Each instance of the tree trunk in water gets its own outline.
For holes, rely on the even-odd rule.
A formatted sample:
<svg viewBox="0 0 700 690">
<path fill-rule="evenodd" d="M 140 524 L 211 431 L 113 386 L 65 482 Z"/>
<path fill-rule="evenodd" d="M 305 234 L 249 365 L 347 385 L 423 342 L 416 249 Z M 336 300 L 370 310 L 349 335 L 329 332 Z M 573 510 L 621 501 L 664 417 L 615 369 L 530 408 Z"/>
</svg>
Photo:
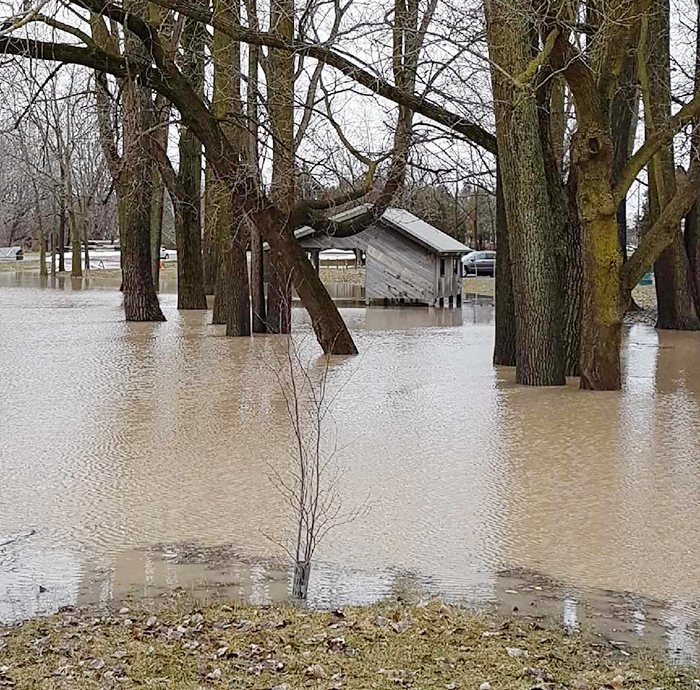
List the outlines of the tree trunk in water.
<svg viewBox="0 0 700 690">
<path fill-rule="evenodd" d="M 247 221 L 243 209 L 237 206 L 226 182 L 212 171 L 208 198 L 211 202 L 209 260 L 217 260 L 213 323 L 226 323 L 228 336 L 250 336 L 250 301 L 246 253 Z M 213 50 L 215 70 L 213 108 L 216 115 L 227 123 L 223 127 L 228 139 L 235 145 L 238 164 L 244 140 L 241 127 L 233 124 L 241 120 L 242 110 L 240 91 L 240 45 L 219 31 L 215 31 Z M 240 0 L 217 0 L 214 4 L 214 14 L 237 24 L 240 20 Z"/>
<path fill-rule="evenodd" d="M 564 340 L 566 348 L 566 376 L 581 376 L 581 334 L 583 283 L 584 278 L 583 267 L 581 223 L 579 218 L 577 204 L 577 180 L 576 171 L 572 170 L 569 175 L 566 188 L 565 198 L 568 203 L 568 208 L 564 208 L 565 218 L 563 227 L 564 235 L 563 243 L 565 310 L 564 333 Z"/>
<path fill-rule="evenodd" d="M 199 210 L 198 197 L 194 195 L 191 175 L 184 174 L 182 177 L 183 183 L 187 177 L 191 177 L 186 202 L 179 199 L 175 202 L 176 218 L 177 269 L 178 281 L 178 309 L 207 309 L 206 296 L 203 289 L 203 269 L 201 257 Z M 190 154 L 182 155 L 183 150 L 194 143 L 198 147 L 199 143 L 189 131 L 183 131 L 180 143 L 181 158 L 180 163 L 182 171 Z M 183 139 L 192 137 L 193 141 L 183 143 Z"/>
<path fill-rule="evenodd" d="M 662 253 L 654 264 L 655 284 L 658 313 L 656 327 L 660 329 L 685 330 L 699 330 L 700 326 L 695 308 L 692 289 L 690 256 L 687 252 L 679 225 L 671 246 Z M 649 166 L 649 206 L 652 225 L 657 221 L 663 207 L 656 201 L 660 196 L 657 183 L 658 175 L 655 170 L 660 158 L 656 158 Z M 664 194 L 667 201 L 675 195 L 675 182 L 665 175 L 664 187 L 672 185 L 672 190 Z"/>
<path fill-rule="evenodd" d="M 87 273 L 90 269 L 90 261 L 89 246 L 88 242 L 87 233 L 83 239 L 84 245 L 84 268 Z"/>
<path fill-rule="evenodd" d="M 264 256 L 262 239 L 258 228 L 251 224 L 250 233 L 251 275 L 252 329 L 254 333 L 265 333 L 267 329 L 267 313 L 265 297 L 264 276 Z M 247 86 L 246 109 L 248 133 L 247 141 L 248 145 L 249 164 L 259 181 L 258 144 L 258 87 L 259 59 L 260 47 L 248 45 L 248 81 Z M 257 4 L 255 0 L 247 0 L 246 6 L 251 28 L 257 27 Z"/>
<path fill-rule="evenodd" d="M 166 62 L 162 67 L 164 77 L 170 85 L 171 100 L 175 103 L 181 115 L 183 123 L 192 130 L 207 147 L 207 156 L 221 179 L 225 180 L 238 208 L 256 225 L 276 256 L 286 267 L 287 273 L 294 276 L 296 289 L 310 317 L 318 342 L 326 354 L 348 355 L 358 353 L 353 340 L 336 306 L 306 257 L 290 226 L 285 222 L 286 216 L 267 200 L 266 195 L 250 194 L 250 185 L 241 185 L 241 169 L 239 152 L 222 132 L 220 125 L 180 73 L 170 68 Z"/>
<path fill-rule="evenodd" d="M 293 276 L 295 289 L 309 314 L 316 337 L 325 354 L 350 355 L 357 354 L 357 349 L 347 328 L 336 306 L 298 241 L 290 230 L 284 228 L 284 220 L 271 208 L 255 208 L 253 201 L 247 210 L 269 244 L 271 259 L 286 265 L 285 272 Z"/>
<path fill-rule="evenodd" d="M 311 562 L 296 562 L 294 566 L 292 588 L 291 599 L 298 601 L 306 601 L 308 595 L 308 591 L 311 569 Z"/>
<path fill-rule="evenodd" d="M 561 273 L 555 254 L 551 250 L 556 225 L 550 201 L 539 127 L 538 110 L 535 96 L 515 87 L 500 69 L 491 68 L 495 104 L 497 136 L 499 144 L 499 164 L 503 186 L 509 237 L 509 252 L 512 263 L 516 324 L 516 379 L 518 383 L 530 385 L 563 385 L 565 381 L 565 351 L 562 340 L 562 286 Z M 491 60 L 508 74 L 521 74 L 527 67 L 531 58 L 527 12 L 514 12 L 500 3 L 487 4 L 487 35 Z"/>
<path fill-rule="evenodd" d="M 264 260 L 262 240 L 260 233 L 257 228 L 251 226 L 250 237 L 251 267 L 251 285 L 250 285 L 252 300 L 252 329 L 254 333 L 266 333 L 266 309 L 264 285 Z"/>
<path fill-rule="evenodd" d="M 62 186 L 59 210 L 59 220 L 58 241 L 59 245 L 58 250 L 58 272 L 65 272 L 65 244 L 66 238 L 65 234 L 66 218 L 65 193 Z"/>
<path fill-rule="evenodd" d="M 273 142 L 272 199 L 283 212 L 290 213 L 294 201 L 295 192 L 294 175 L 294 63 L 291 52 L 270 48 L 268 58 L 268 105 Z M 291 328 L 291 309 L 293 276 L 288 273 L 284 262 L 271 251 L 269 263 L 269 279 L 267 313 L 267 330 L 273 333 L 289 333 Z M 294 36 L 294 0 L 272 0 L 270 7 L 270 30 L 275 36 L 291 42 Z"/>
<path fill-rule="evenodd" d="M 218 262 L 217 252 L 216 217 L 219 202 L 216 198 L 216 182 L 215 173 L 211 166 L 205 161 L 205 201 L 203 247 L 203 270 L 204 290 L 207 295 L 214 295 L 215 291 Z M 216 71 L 215 73 L 215 90 L 216 88 Z"/>
<path fill-rule="evenodd" d="M 71 226 L 71 245 L 72 249 L 71 270 L 71 277 L 82 277 L 82 266 L 81 239 L 80 226 L 77 218 L 73 215 Z"/>
<path fill-rule="evenodd" d="M 293 277 L 288 272 L 284 261 L 271 253 L 269 257 L 269 274 L 266 330 L 271 333 L 289 333 L 291 329 L 291 312 Z"/>
<path fill-rule="evenodd" d="M 689 278 L 689 268 L 679 222 L 677 235 L 670 247 L 663 252 L 654 265 L 658 313 L 657 329 L 699 330 L 700 325 L 693 300 Z M 663 127 L 671 114 L 670 49 L 670 0 L 662 0 L 654 5 L 654 11 L 649 14 L 648 35 L 645 42 L 648 46 L 647 74 L 648 84 L 646 96 L 649 112 L 645 114 L 648 135 Z M 649 211 L 652 225 L 657 221 L 661 212 L 675 195 L 676 187 L 673 142 L 659 152 L 649 164 Z"/>
<path fill-rule="evenodd" d="M 251 332 L 249 289 L 246 250 L 246 221 L 244 216 L 240 216 L 235 221 L 230 215 L 219 235 L 218 252 L 219 262 L 216 283 L 216 292 L 212 320 L 213 324 L 227 324 L 226 336 L 249 336 Z M 222 217 L 218 222 L 225 222 Z"/>
<path fill-rule="evenodd" d="M 152 277 L 150 255 L 150 210 L 152 171 L 150 163 L 144 152 L 140 150 L 132 159 L 130 167 L 130 178 L 122 243 L 124 308 L 126 321 L 164 321 Z M 131 110 L 132 95 L 127 95 L 127 90 L 137 91 L 140 87 L 128 82 L 124 87 L 125 101 L 130 106 L 124 110 Z M 125 139 L 134 130 L 130 121 L 132 117 L 125 112 L 125 124 L 129 121 L 129 126 L 125 128 Z"/>
<path fill-rule="evenodd" d="M 700 316 L 700 230 L 699 225 L 700 203 L 696 202 L 692 207 L 685 219 L 685 231 L 684 236 L 686 253 L 689 264 L 689 276 L 696 312 Z M 700 4 L 698 4 L 697 16 L 695 78 L 694 95 L 700 94 Z M 694 127 L 691 139 L 691 157 L 700 161 L 700 117 L 694 119 Z"/>
<path fill-rule="evenodd" d="M 613 151 L 612 140 L 609 132 L 601 132 L 597 124 L 580 122 L 574 146 L 574 163 L 577 167 L 578 180 L 577 201 L 581 221 L 584 282 L 582 310 L 581 349 L 581 388 L 596 390 L 617 390 L 621 388 L 620 354 L 622 311 L 620 284 L 620 270 L 622 263 L 618 242 L 616 207 L 613 201 L 611 180 Z M 600 117 L 593 122 L 601 122 L 606 118 Z"/>
<path fill-rule="evenodd" d="M 553 225 L 552 230 L 554 238 L 560 238 L 559 242 L 553 242 L 550 250 L 557 255 L 557 264 L 562 267 L 563 293 L 563 332 L 562 339 L 565 349 L 565 372 L 567 376 L 580 376 L 580 350 L 581 300 L 583 276 L 581 249 L 581 233 L 575 199 L 570 196 L 572 191 L 575 196 L 577 179 L 574 165 L 569 173 L 569 183 L 566 187 L 562 180 L 556 143 L 552 138 L 552 133 L 559 128 L 553 125 L 550 113 L 554 111 L 556 90 L 546 83 L 537 91 L 540 139 Z M 554 86 L 554 81 L 548 82 Z"/>
<path fill-rule="evenodd" d="M 201 190 L 202 146 L 200 141 L 189 128 L 182 128 L 179 145 L 179 167 L 178 178 L 184 198 L 178 198 L 176 205 L 176 229 L 178 292 L 178 309 L 207 309 L 207 305 L 203 282 L 203 268 L 201 246 Z M 199 96 L 203 96 L 204 84 L 204 54 L 205 32 L 203 25 L 193 19 L 186 19 L 183 38 L 184 57 L 182 67 L 183 74 L 190 82 Z"/>
<path fill-rule="evenodd" d="M 43 230 L 40 237 L 40 275 L 44 276 L 48 275 L 47 264 L 46 266 L 47 244 L 47 238 Z M 53 256 L 52 258 L 52 264 L 53 262 Z"/>
<path fill-rule="evenodd" d="M 177 199 L 175 206 L 178 286 L 178 309 L 207 309 L 206 297 L 203 287 L 203 269 L 201 251 L 200 200 L 201 150 L 201 143 L 189 129 L 183 129 L 180 139 L 180 169 L 178 175 L 186 198 Z"/>
<path fill-rule="evenodd" d="M 503 189 L 500 172 L 497 165 L 496 200 L 496 222 L 497 244 L 498 251 L 496 257 L 497 264 L 495 281 L 496 299 L 496 318 L 494 352 L 493 361 L 495 365 L 516 366 L 516 326 L 509 245 L 508 227 Z"/>
<path fill-rule="evenodd" d="M 227 299 L 224 309 L 227 336 L 234 337 L 249 336 L 251 332 L 249 289 L 247 261 L 245 247 L 245 242 L 239 240 L 239 237 L 230 237 L 223 240 L 220 245 L 220 249 L 223 270 L 219 271 L 217 281 L 223 280 L 224 284 L 229 286 L 226 292 Z M 227 270 L 229 271 L 229 275 L 222 275 Z"/>
<path fill-rule="evenodd" d="M 162 235 L 164 203 L 165 186 L 156 165 L 154 165 L 152 174 L 153 176 L 153 184 L 151 206 L 151 268 L 153 281 L 157 292 L 159 289 L 160 261 L 160 248 L 162 244 Z M 166 130 L 165 144 L 167 145 L 167 132 Z"/>
<path fill-rule="evenodd" d="M 122 160 L 124 172 L 119 180 L 123 224 L 121 236 L 122 281 L 126 321 L 164 321 L 153 281 L 151 263 L 151 206 L 153 177 L 152 172 L 151 153 L 148 149 L 145 133 L 148 129 L 148 111 L 150 95 L 144 88 L 130 79 L 126 79 L 123 86 L 123 129 L 124 151 Z M 140 41 L 126 31 L 126 54 L 132 56 L 142 50 Z M 145 1 L 133 0 L 124 6 L 129 12 L 143 16 L 145 12 Z"/>
</svg>

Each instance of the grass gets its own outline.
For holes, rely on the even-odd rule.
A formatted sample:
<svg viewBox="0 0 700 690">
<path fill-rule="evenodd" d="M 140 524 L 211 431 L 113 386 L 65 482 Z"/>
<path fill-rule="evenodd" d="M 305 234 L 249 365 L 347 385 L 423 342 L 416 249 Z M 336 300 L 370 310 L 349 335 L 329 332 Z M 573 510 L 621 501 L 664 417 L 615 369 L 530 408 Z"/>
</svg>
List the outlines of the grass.
<svg viewBox="0 0 700 690">
<path fill-rule="evenodd" d="M 0 687 L 27 688 L 175 688 L 186 690 L 200 688 L 349 690 L 411 688 L 418 690 L 483 688 L 517 690 L 548 689 L 695 688 L 691 673 L 670 666 L 648 652 L 638 651 L 624 657 L 620 650 L 595 637 L 479 615 L 435 602 L 424 606 L 381 605 L 335 613 L 294 608 L 258 608 L 229 603 L 194 609 L 182 605 L 153 612 L 131 610 L 103 618 L 70 610 L 48 618 L 31 620 L 0 632 Z"/>
</svg>

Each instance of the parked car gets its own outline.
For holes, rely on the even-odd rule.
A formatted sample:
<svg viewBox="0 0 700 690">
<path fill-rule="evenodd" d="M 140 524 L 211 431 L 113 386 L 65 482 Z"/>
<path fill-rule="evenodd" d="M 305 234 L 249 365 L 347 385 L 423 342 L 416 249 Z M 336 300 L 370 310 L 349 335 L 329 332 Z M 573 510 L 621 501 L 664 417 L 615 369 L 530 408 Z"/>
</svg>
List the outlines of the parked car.
<svg viewBox="0 0 700 690">
<path fill-rule="evenodd" d="M 169 259 L 169 254 L 165 247 L 161 246 L 160 251 L 160 260 L 165 260 Z"/>
<path fill-rule="evenodd" d="M 496 251 L 475 251 L 466 255 L 462 258 L 463 276 L 473 275 L 484 276 L 495 276 L 496 264 Z"/>
</svg>

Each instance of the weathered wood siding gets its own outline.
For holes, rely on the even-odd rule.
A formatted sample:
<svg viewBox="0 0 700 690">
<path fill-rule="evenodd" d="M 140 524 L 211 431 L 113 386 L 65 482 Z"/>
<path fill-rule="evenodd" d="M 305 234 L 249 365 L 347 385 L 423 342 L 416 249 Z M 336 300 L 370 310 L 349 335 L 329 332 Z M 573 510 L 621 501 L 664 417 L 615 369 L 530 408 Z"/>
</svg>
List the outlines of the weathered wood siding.
<svg viewBox="0 0 700 690">
<path fill-rule="evenodd" d="M 367 300 L 381 300 L 386 299 L 394 301 L 414 302 L 432 305 L 436 297 L 436 255 L 392 229 L 385 227 L 373 228 L 364 231 L 369 234 L 366 253 L 365 296 Z"/>
</svg>

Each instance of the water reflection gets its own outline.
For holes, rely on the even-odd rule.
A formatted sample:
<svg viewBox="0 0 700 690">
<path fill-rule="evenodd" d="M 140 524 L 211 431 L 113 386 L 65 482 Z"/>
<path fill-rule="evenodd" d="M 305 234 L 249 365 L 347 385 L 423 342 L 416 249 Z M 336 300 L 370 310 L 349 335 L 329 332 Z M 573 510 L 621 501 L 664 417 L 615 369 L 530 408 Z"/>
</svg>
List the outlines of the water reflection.
<svg viewBox="0 0 700 690">
<path fill-rule="evenodd" d="M 342 309 L 363 354 L 358 358 L 332 358 L 331 386 L 344 386 L 334 412 L 342 454 L 344 501 L 358 505 L 369 495 L 373 509 L 367 518 L 338 530 L 321 548 L 309 595 L 318 605 L 370 601 L 411 589 L 478 604 L 503 598 L 500 571 L 517 566 L 552 575 L 577 590 L 562 590 L 562 601 L 572 596 L 558 620 L 582 621 L 581 588 L 633 591 L 648 599 L 682 602 L 692 621 L 700 594 L 700 509 L 697 504 L 700 455 L 698 334 L 662 332 L 641 325 L 628 330 L 624 347 L 624 391 L 598 394 L 578 392 L 574 381 L 562 389 L 529 389 L 515 385 L 512 370 L 492 367 L 493 308 L 475 301 L 459 309 Z M 175 294 L 162 289 L 165 324 L 124 324 L 119 292 L 104 280 L 83 279 L 78 290 L 71 279 L 0 273 L 0 412 L 4 433 L 0 453 L 4 489 L 0 498 L 0 532 L 5 535 L 37 530 L 19 552 L 0 546 L 0 596 L 14 605 L 0 609 L 0 619 L 42 611 L 77 596 L 76 582 L 96 601 L 175 586 L 194 587 L 181 566 L 147 550 L 157 544 L 199 543 L 202 547 L 234 544 L 248 559 L 238 572 L 228 566 L 221 576 L 243 596 L 260 601 L 285 595 L 286 569 L 248 568 L 251 558 L 270 559 L 278 550 L 265 535 L 280 537 L 288 526 L 283 504 L 267 479 L 269 463 L 284 469 L 291 438 L 269 355 L 283 340 L 274 336 L 229 340 L 205 312 L 177 313 Z M 650 607 L 628 604 L 629 629 L 648 635 Z M 294 309 L 295 327 L 307 337 L 310 360 L 322 367 L 305 312 Z M 216 581 L 216 566 L 190 576 Z M 51 570 L 50 592 L 36 593 Z M 669 626 L 682 629 L 676 612 Z"/>
</svg>

